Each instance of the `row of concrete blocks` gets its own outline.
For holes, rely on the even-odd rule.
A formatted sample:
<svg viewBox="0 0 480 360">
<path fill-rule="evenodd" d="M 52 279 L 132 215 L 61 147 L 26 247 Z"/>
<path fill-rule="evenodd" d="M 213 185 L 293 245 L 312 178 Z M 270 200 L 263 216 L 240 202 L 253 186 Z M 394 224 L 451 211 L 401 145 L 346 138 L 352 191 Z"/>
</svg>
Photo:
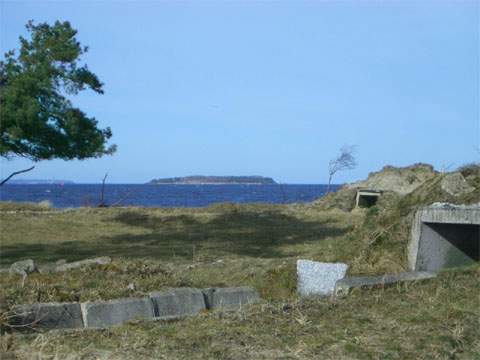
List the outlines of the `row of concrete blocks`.
<svg viewBox="0 0 480 360">
<path fill-rule="evenodd" d="M 173 289 L 163 292 L 154 292 L 142 298 L 128 298 L 105 301 L 78 303 L 41 303 L 17 306 L 14 310 L 12 325 L 28 328 L 58 329 L 75 328 L 103 328 L 120 324 L 132 319 L 147 320 L 164 320 L 175 319 L 193 315 L 209 309 L 222 308 L 226 310 L 236 310 L 247 304 L 258 302 L 260 298 L 258 293 L 255 289 L 248 287 L 234 287 L 232 288 L 210 288 L 206 289 L 184 288 Z"/>
</svg>

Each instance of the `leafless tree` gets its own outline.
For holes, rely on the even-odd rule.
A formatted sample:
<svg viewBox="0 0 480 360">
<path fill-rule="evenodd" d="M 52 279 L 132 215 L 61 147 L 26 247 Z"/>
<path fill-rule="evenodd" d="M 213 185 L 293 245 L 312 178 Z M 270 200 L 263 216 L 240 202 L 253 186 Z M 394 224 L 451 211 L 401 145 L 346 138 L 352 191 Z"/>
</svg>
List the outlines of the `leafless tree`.
<svg viewBox="0 0 480 360">
<path fill-rule="evenodd" d="M 330 191 L 332 178 L 338 172 L 346 170 L 351 170 L 355 168 L 357 164 L 355 157 L 355 153 L 356 147 L 351 145 L 344 145 L 340 150 L 340 154 L 337 158 L 333 159 L 329 162 L 329 177 L 328 182 L 327 193 L 331 192 Z"/>
</svg>

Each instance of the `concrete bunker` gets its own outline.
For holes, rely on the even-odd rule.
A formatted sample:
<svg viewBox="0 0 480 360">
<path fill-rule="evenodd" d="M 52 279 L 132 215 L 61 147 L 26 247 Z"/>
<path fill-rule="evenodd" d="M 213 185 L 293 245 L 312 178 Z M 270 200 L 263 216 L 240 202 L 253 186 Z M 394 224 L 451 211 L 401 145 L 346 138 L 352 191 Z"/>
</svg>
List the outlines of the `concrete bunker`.
<svg viewBox="0 0 480 360">
<path fill-rule="evenodd" d="M 356 199 L 356 203 L 355 207 L 366 208 L 372 207 L 372 206 L 376 205 L 377 202 L 379 197 L 381 196 L 382 192 L 377 190 L 362 189 L 358 189 L 357 192 Z"/>
<path fill-rule="evenodd" d="M 441 269 L 462 266 L 480 261 L 480 204 L 472 205 L 454 205 L 437 203 L 417 211 L 412 228 L 412 236 L 408 249 L 408 260 L 410 269 L 418 271 L 437 271 Z"/>
</svg>

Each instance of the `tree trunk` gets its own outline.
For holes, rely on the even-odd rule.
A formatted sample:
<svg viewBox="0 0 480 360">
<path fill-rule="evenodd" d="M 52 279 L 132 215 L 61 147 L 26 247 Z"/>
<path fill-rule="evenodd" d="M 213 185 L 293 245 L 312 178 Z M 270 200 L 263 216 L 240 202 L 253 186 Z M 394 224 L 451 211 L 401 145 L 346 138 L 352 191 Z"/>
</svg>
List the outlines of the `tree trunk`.
<svg viewBox="0 0 480 360">
<path fill-rule="evenodd" d="M 100 202 L 98 206 L 101 207 L 106 207 L 107 205 L 105 203 L 104 198 L 105 182 L 108 175 L 108 173 L 106 173 L 102 181 L 101 195 Z"/>
<path fill-rule="evenodd" d="M 331 186 L 331 182 L 333 174 L 330 174 L 329 176 L 327 189 L 326 193 L 327 195 L 330 191 Z"/>
<path fill-rule="evenodd" d="M 30 168 L 14 172 L 11 174 L 6 178 L 0 182 L 0 186 L 2 186 L 9 180 L 13 177 L 19 174 L 31 171 L 32 170 L 36 167 L 34 166 L 30 167 Z"/>
</svg>

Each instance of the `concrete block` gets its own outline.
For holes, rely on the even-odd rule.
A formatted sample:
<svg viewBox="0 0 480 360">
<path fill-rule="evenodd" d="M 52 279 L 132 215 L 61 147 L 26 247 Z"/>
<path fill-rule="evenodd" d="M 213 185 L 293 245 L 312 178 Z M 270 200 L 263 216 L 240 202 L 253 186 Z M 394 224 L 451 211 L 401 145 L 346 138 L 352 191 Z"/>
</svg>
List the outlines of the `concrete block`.
<svg viewBox="0 0 480 360">
<path fill-rule="evenodd" d="M 336 282 L 335 289 L 335 296 L 342 296 L 347 295 L 352 288 L 358 288 L 380 286 L 402 282 L 415 281 L 433 278 L 437 275 L 431 272 L 403 272 L 405 273 L 391 274 L 380 276 L 351 277 L 347 277 Z"/>
<path fill-rule="evenodd" d="M 197 314 L 206 309 L 204 297 L 201 290 L 192 288 L 179 288 L 177 289 L 173 289 L 163 292 L 153 292 L 149 294 L 153 304 L 155 317 L 161 319 L 166 319 L 177 318 Z"/>
<path fill-rule="evenodd" d="M 348 265 L 341 263 L 325 263 L 306 260 L 297 260 L 297 290 L 300 296 L 309 296 L 314 295 L 327 296 L 333 294 L 336 282 L 344 277 L 348 268 Z"/>
<path fill-rule="evenodd" d="M 86 327 L 102 328 L 123 323 L 123 322 L 134 319 L 149 320 L 153 320 L 154 314 L 152 302 L 147 296 L 143 298 L 129 298 L 98 302 L 89 302 L 81 304 L 83 313 L 84 322 Z"/>
<path fill-rule="evenodd" d="M 12 322 L 14 325 L 23 326 L 27 328 L 63 329 L 70 328 L 84 328 L 82 317 L 81 307 L 79 303 L 38 303 L 36 304 L 20 305 L 14 308 L 15 315 Z"/>
<path fill-rule="evenodd" d="M 208 309 L 221 308 L 228 310 L 236 310 L 247 304 L 256 303 L 260 301 L 260 297 L 258 293 L 254 288 L 248 287 L 232 287 L 228 288 L 208 288 L 202 290 L 205 297 L 206 305 Z"/>
</svg>

